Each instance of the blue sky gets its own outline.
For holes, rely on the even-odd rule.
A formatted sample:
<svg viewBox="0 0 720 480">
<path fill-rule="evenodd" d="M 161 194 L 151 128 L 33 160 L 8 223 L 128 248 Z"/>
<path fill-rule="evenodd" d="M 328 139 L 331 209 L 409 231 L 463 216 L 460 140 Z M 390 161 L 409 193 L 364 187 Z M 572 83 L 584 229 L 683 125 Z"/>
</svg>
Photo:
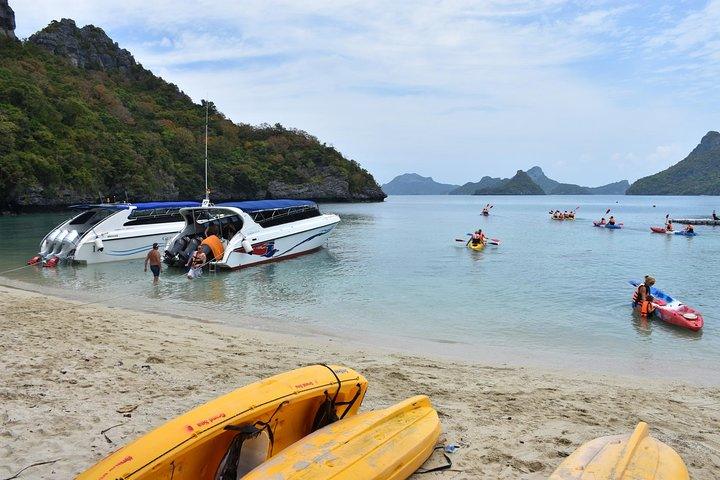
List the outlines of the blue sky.
<svg viewBox="0 0 720 480">
<path fill-rule="evenodd" d="M 720 0 L 635 2 L 546 0 L 389 2 L 363 1 L 320 1 L 122 0 L 53 0 L 13 1 L 20 38 L 28 36 L 54 19 L 74 18 L 80 26 L 91 23 L 101 27 L 123 47 L 131 51 L 144 66 L 174 83 L 196 100 L 208 97 L 235 122 L 276 123 L 305 130 L 364 165 L 382 184 L 401 172 L 416 172 L 445 182 L 462 183 L 485 176 L 511 176 L 517 169 L 540 165 L 552 179 L 594 186 L 623 178 L 634 179 L 661 170 L 683 158 L 708 130 L 720 130 Z"/>
</svg>

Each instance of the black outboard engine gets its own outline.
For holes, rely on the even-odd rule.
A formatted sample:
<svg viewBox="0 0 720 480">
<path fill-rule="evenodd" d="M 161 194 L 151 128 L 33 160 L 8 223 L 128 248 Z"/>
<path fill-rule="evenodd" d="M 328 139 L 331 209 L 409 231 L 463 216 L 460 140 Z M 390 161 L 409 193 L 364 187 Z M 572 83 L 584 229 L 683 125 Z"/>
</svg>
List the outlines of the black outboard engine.
<svg viewBox="0 0 720 480">
<path fill-rule="evenodd" d="M 190 242 L 190 237 L 186 235 L 177 239 L 170 247 L 165 250 L 164 255 L 165 262 L 170 265 L 176 265 L 179 261 L 177 257 L 179 253 L 183 252 L 187 246 L 188 242 Z"/>
<path fill-rule="evenodd" d="M 191 239 L 187 242 L 184 250 L 178 254 L 178 258 L 182 265 L 186 264 L 190 257 L 200 244 L 202 240 L 198 237 Z"/>
</svg>

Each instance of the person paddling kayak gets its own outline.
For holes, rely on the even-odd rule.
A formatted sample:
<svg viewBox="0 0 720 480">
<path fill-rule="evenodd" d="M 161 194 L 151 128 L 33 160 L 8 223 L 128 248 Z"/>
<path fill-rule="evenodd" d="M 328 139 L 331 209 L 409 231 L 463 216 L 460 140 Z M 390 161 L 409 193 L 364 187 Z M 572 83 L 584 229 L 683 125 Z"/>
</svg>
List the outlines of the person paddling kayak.
<svg viewBox="0 0 720 480">
<path fill-rule="evenodd" d="M 694 233 L 694 228 L 691 224 L 687 224 L 684 230 L 686 233 L 690 233 L 690 234 Z"/>
<path fill-rule="evenodd" d="M 655 279 L 648 275 L 646 275 L 643 283 L 638 286 L 633 294 L 632 301 L 633 299 L 633 307 L 639 310 L 641 316 L 646 317 L 653 313 L 655 307 L 653 303 L 654 299 L 650 292 L 651 287 L 655 284 Z"/>
<path fill-rule="evenodd" d="M 615 217 L 611 215 L 608 220 L 607 223 L 609 225 L 613 225 L 613 227 L 616 223 Z"/>
<path fill-rule="evenodd" d="M 470 242 L 474 245 L 482 244 L 486 243 L 486 238 L 481 229 L 478 229 L 476 232 L 471 235 L 471 239 Z"/>
<path fill-rule="evenodd" d="M 668 219 L 666 225 L 665 224 L 666 231 L 671 232 L 673 231 L 673 225 L 672 220 Z"/>
<path fill-rule="evenodd" d="M 712 215 L 712 219 L 715 221 L 719 221 L 720 219 L 720 217 L 718 217 L 715 210 L 713 210 Z"/>
</svg>

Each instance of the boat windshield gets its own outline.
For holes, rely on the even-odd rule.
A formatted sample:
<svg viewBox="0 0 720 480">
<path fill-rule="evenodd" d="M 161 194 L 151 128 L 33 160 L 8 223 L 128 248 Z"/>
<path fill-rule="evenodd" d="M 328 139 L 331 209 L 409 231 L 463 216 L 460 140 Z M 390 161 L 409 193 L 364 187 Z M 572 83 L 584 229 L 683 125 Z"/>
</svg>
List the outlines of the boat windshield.
<svg viewBox="0 0 720 480">
<path fill-rule="evenodd" d="M 69 224 L 71 226 L 88 224 L 95 225 L 110 216 L 117 212 L 117 210 L 98 208 L 100 209 L 92 209 L 84 212 L 78 215 L 71 220 Z"/>
</svg>

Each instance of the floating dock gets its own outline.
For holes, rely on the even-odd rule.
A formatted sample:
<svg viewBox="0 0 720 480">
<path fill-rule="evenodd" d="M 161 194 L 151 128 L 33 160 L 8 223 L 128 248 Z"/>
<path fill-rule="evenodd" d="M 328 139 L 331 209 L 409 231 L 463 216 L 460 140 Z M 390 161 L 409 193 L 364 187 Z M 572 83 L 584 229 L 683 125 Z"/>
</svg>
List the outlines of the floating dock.
<svg viewBox="0 0 720 480">
<path fill-rule="evenodd" d="M 684 224 L 699 225 L 716 226 L 720 226 L 720 220 L 714 220 L 711 218 L 693 218 L 685 219 L 680 218 L 676 219 L 672 219 L 672 223 Z"/>
</svg>

